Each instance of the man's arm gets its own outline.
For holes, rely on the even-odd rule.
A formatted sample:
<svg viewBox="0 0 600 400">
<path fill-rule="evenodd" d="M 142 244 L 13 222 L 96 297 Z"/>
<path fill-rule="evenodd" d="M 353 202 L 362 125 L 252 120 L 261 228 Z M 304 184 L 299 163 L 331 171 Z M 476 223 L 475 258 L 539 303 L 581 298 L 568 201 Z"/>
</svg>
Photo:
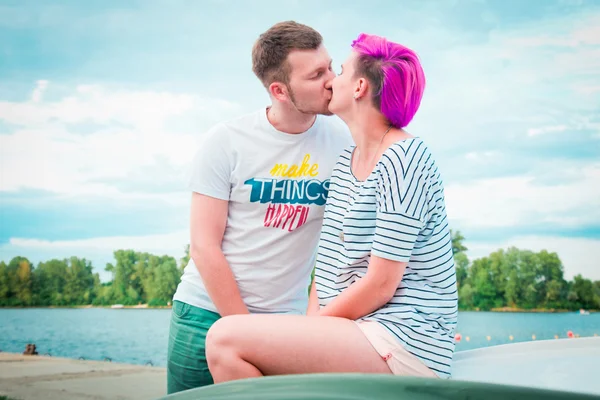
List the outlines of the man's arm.
<svg viewBox="0 0 600 400">
<path fill-rule="evenodd" d="M 326 306 L 317 311 L 319 316 L 332 316 L 356 320 L 380 308 L 390 301 L 394 295 L 403 277 L 407 263 L 394 261 L 382 258 L 372 255 L 367 272 L 364 277 L 358 280 L 351 285 Z"/>
<path fill-rule="evenodd" d="M 222 242 L 228 214 L 228 201 L 202 195 L 194 192 L 192 196 L 191 209 L 191 239 L 190 254 L 202 278 L 207 291 L 221 316 L 236 314 L 248 314 L 249 312 L 241 297 L 238 287 L 230 267 L 222 251 Z"/>
</svg>

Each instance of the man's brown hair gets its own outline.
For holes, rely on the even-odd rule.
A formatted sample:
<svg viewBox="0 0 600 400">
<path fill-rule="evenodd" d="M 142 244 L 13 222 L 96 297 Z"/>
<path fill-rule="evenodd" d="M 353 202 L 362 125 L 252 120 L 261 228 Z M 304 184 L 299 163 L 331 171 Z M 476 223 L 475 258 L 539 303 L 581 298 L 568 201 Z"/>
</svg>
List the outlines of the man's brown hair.
<svg viewBox="0 0 600 400">
<path fill-rule="evenodd" d="M 261 81 L 267 89 L 271 83 L 278 81 L 287 85 L 289 82 L 289 76 L 291 69 L 287 61 L 287 57 L 292 50 L 315 50 L 321 45 L 323 40 L 321 35 L 317 31 L 310 27 L 293 21 L 284 21 L 276 24 L 259 36 L 252 49 L 252 68 L 254 73 Z"/>
</svg>

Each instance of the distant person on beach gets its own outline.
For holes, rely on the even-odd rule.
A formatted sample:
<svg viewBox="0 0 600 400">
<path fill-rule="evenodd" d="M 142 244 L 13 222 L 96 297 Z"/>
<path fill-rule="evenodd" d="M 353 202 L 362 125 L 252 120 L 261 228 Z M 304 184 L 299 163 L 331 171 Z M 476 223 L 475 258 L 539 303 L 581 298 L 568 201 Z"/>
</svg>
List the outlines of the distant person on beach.
<svg viewBox="0 0 600 400">
<path fill-rule="evenodd" d="M 328 108 L 331 97 L 332 61 L 318 32 L 308 26 L 289 21 L 276 24 L 259 37 L 252 50 L 253 71 L 268 91 L 271 105 L 244 116 L 217 125 L 204 134 L 203 141 L 193 161 L 190 188 L 192 192 L 190 228 L 191 232 L 190 259 L 174 296 L 168 346 L 167 377 L 169 394 L 214 383 L 205 358 L 205 340 L 208 330 L 219 318 L 236 314 L 306 314 L 311 273 L 316 263 L 316 252 L 332 170 L 340 153 L 353 142 L 347 127 L 332 115 Z"/>
<path fill-rule="evenodd" d="M 218 321 L 207 334 L 208 365 L 216 382 L 269 375 L 336 372 L 375 373 L 440 378 L 450 378 L 454 347 L 454 334 L 457 321 L 457 287 L 450 232 L 446 215 L 443 182 L 434 156 L 423 139 L 412 135 L 404 129 L 413 118 L 419 107 L 425 87 L 425 76 L 417 55 L 406 47 L 377 36 L 362 34 L 352 44 L 352 51 L 332 85 L 333 96 L 328 108 L 347 124 L 356 144 L 346 148 L 340 156 L 331 179 L 318 251 L 315 282 L 310 293 L 309 316 L 277 315 L 229 316 Z"/>
</svg>

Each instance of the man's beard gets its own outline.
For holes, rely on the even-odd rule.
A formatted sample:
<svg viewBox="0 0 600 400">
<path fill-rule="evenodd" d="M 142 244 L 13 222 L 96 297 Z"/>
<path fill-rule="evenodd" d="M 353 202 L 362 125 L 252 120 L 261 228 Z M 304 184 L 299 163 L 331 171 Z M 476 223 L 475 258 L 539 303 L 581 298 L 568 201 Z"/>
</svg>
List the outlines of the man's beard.
<svg viewBox="0 0 600 400">
<path fill-rule="evenodd" d="M 324 105 L 324 107 L 317 109 L 308 107 L 296 101 L 295 95 L 293 91 L 289 85 L 285 85 L 287 86 L 290 99 L 296 110 L 303 114 L 312 115 L 318 114 L 330 116 L 334 114 L 328 110 L 328 103 Z"/>
</svg>

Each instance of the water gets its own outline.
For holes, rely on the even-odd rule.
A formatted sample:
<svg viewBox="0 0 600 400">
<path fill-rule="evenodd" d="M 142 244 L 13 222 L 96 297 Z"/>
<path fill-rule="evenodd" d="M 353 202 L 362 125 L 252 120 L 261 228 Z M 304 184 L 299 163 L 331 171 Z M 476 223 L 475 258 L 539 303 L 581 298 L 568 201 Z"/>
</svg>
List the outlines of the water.
<svg viewBox="0 0 600 400">
<path fill-rule="evenodd" d="M 165 366 L 170 315 L 171 309 L 0 309 L 0 350 L 6 352 L 23 352 L 27 343 L 35 343 L 40 354 L 72 358 L 103 360 L 107 357 L 116 362 Z M 460 312 L 457 332 L 461 333 L 463 339 L 457 345 L 457 351 L 512 342 L 509 337 L 513 335 L 513 342 L 530 341 L 535 334 L 537 340 L 553 339 L 555 335 L 565 339 L 569 330 L 582 337 L 600 335 L 600 313 L 584 315 L 577 313 L 548 314 L 540 313 L 504 313 Z"/>
<path fill-rule="evenodd" d="M 35 343 L 39 354 L 72 358 L 82 357 L 88 360 L 103 360 L 107 357 L 113 361 L 137 364 L 145 364 L 149 362 L 156 366 L 166 366 L 168 332 L 171 309 L 99 309 L 0 309 L 0 350 L 7 352 L 24 352 L 27 343 Z"/>
<path fill-rule="evenodd" d="M 542 340 L 553 339 L 557 336 L 561 338 L 567 338 L 568 331 L 572 331 L 574 335 L 584 337 L 600 335 L 600 312 L 587 315 L 581 315 L 577 312 L 565 313 L 502 313 L 480 312 L 460 312 L 459 317 L 459 323 L 456 331 L 462 335 L 462 340 L 456 346 L 457 351 L 467 350 L 486 346 L 534 340 L 532 336 L 535 335 L 535 340 Z M 489 335 L 491 340 L 486 340 Z M 509 339 L 512 335 L 513 340 Z"/>
</svg>

